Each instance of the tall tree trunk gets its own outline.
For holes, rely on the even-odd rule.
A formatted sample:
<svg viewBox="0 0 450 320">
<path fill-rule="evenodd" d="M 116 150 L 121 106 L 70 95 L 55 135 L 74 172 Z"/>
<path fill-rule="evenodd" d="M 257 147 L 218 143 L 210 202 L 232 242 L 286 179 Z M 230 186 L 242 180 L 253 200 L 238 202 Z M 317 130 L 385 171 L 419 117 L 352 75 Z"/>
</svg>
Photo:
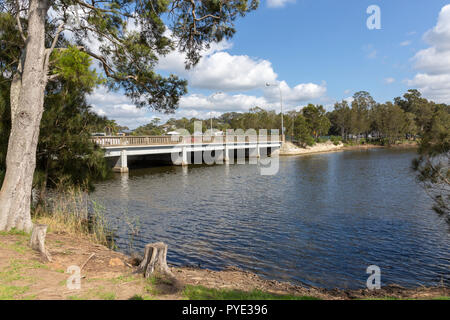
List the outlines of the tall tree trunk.
<svg viewBox="0 0 450 320">
<path fill-rule="evenodd" d="M 6 162 L 6 172 L 0 194 L 0 230 L 9 230 L 13 228 L 20 230 L 31 231 L 32 225 L 30 212 L 32 183 L 36 164 L 36 152 L 40 123 L 43 111 L 44 93 L 47 82 L 47 75 L 45 39 L 45 22 L 48 9 L 48 1 L 31 0 L 28 19 L 28 30 L 20 89 L 13 87 L 15 96 L 11 98 L 12 106 L 12 126 L 9 141 Z"/>
</svg>

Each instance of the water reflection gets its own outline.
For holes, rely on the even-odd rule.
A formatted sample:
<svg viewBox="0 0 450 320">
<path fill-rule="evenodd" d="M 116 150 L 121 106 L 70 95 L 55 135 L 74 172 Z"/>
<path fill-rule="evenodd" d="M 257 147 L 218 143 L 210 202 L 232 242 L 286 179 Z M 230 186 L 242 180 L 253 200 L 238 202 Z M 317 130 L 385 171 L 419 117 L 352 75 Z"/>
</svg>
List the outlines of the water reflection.
<svg viewBox="0 0 450 320">
<path fill-rule="evenodd" d="M 199 265 L 217 270 L 231 264 L 272 278 L 328 287 L 362 287 L 367 279 L 366 268 L 372 264 L 380 265 L 382 273 L 382 284 L 395 283 L 405 286 L 430 285 L 450 282 L 450 237 L 447 226 L 431 209 L 430 200 L 415 180 L 409 164 L 415 155 L 412 151 L 378 149 L 369 151 L 346 152 L 284 158 L 280 158 L 280 170 L 276 176 L 261 176 L 258 165 L 240 165 L 236 164 L 211 166 L 193 165 L 186 167 L 160 167 L 131 171 L 127 177 L 118 176 L 116 180 L 100 183 L 92 197 L 102 202 L 107 209 L 108 219 L 117 229 L 119 249 L 127 251 L 129 246 L 129 231 L 123 221 L 124 214 L 140 221 L 140 233 L 134 244 L 139 252 L 148 242 L 165 241 L 169 246 L 168 262 L 179 265 Z"/>
</svg>

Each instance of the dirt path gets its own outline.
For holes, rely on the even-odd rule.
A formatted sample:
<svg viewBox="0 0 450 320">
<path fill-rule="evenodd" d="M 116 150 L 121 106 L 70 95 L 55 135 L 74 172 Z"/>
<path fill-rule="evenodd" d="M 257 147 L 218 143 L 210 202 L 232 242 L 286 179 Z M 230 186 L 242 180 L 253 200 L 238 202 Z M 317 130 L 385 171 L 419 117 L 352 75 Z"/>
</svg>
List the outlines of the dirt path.
<svg viewBox="0 0 450 320">
<path fill-rule="evenodd" d="M 425 299 L 450 295 L 448 288 L 420 288 L 413 290 L 407 290 L 400 287 L 388 287 L 376 292 L 370 292 L 366 290 L 349 291 L 343 290 L 326 290 L 318 288 L 309 288 L 263 279 L 254 274 L 233 268 L 221 271 L 190 268 L 171 268 L 176 278 L 173 282 L 155 279 L 144 279 L 141 275 L 134 273 L 136 268 L 131 265 L 132 261 L 129 257 L 100 245 L 94 244 L 86 240 L 65 234 L 48 233 L 46 243 L 54 261 L 45 263 L 39 255 L 28 247 L 29 235 L 23 234 L 0 234 L 0 299 L 129 299 L 136 296 L 145 299 L 186 299 L 183 290 L 186 285 L 200 285 L 208 288 L 250 291 L 255 289 L 274 294 L 308 296 L 325 299 L 386 298 L 384 297 Z M 65 272 L 69 266 L 84 266 L 81 272 L 81 289 L 68 289 L 67 282 L 70 275 Z"/>
</svg>

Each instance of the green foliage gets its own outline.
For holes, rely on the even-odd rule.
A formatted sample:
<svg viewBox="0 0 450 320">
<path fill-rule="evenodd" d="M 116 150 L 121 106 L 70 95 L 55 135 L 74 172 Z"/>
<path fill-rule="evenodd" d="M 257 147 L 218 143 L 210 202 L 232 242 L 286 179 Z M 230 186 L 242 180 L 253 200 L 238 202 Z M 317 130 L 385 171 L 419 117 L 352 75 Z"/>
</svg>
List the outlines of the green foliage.
<svg viewBox="0 0 450 320">
<path fill-rule="evenodd" d="M 433 209 L 450 223 L 450 171 L 449 167 L 450 147 L 450 107 L 445 105 L 439 105 L 436 108 L 429 122 L 425 127 L 419 148 L 419 157 L 413 161 L 413 167 L 418 173 L 418 178 L 435 202 Z"/>
<path fill-rule="evenodd" d="M 52 74 L 57 74 L 68 83 L 72 86 L 76 87 L 79 90 L 87 93 L 91 92 L 94 87 L 105 82 L 99 74 L 98 75 L 95 69 L 91 69 L 92 58 L 87 54 L 73 46 L 69 46 L 64 50 L 57 50 L 53 52 L 52 57 L 54 60 L 54 66 L 52 69 Z"/>
<path fill-rule="evenodd" d="M 302 109 L 302 113 L 311 132 L 316 139 L 320 136 L 328 134 L 331 125 L 330 121 L 326 116 L 326 112 L 323 106 L 320 105 L 316 106 L 310 104 Z"/>
<path fill-rule="evenodd" d="M 160 119 L 158 118 L 154 118 L 151 123 L 139 127 L 133 131 L 133 135 L 142 136 L 162 135 L 163 134 L 163 130 L 159 125 Z"/>
<path fill-rule="evenodd" d="M 95 114 L 85 100 L 86 92 L 68 82 L 51 85 L 48 89 L 44 104 L 45 110 L 41 121 L 40 134 L 37 151 L 37 162 L 34 186 L 42 188 L 49 186 L 82 186 L 92 188 L 93 181 L 104 179 L 110 174 L 110 170 L 103 156 L 103 151 L 90 141 L 90 133 L 101 130 L 105 125 L 105 119 Z"/>
<path fill-rule="evenodd" d="M 330 140 L 333 144 L 337 146 L 338 145 L 342 142 L 342 137 L 340 136 L 332 136 L 331 135 Z"/>
<path fill-rule="evenodd" d="M 307 296 L 285 295 L 278 295 L 265 292 L 259 290 L 255 290 L 248 292 L 236 290 L 222 289 L 212 289 L 201 286 L 197 286 L 187 285 L 184 290 L 183 294 L 187 299 L 196 300 L 321 300 L 315 297 Z"/>
</svg>

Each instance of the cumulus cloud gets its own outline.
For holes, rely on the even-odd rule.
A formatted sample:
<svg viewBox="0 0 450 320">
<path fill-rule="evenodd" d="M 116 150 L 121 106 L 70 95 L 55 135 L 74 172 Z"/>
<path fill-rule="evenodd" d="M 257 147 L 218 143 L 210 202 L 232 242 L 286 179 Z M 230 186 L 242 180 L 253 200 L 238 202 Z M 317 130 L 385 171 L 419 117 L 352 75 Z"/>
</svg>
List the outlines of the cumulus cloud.
<svg viewBox="0 0 450 320">
<path fill-rule="evenodd" d="M 423 38 L 430 47 L 420 51 L 413 57 L 414 67 L 420 72 L 412 79 L 407 81 L 408 85 L 419 89 L 426 97 L 434 100 L 437 102 L 450 103 L 450 5 L 446 5 L 440 11 L 437 24 L 434 28 L 426 32 Z"/>
<path fill-rule="evenodd" d="M 326 92 L 326 83 L 322 83 L 321 85 L 310 83 L 299 84 L 292 88 L 284 81 L 279 83 L 281 90 L 282 97 L 284 102 L 289 105 L 293 105 L 319 98 L 324 96 Z M 266 88 L 265 92 L 265 96 L 270 102 L 279 100 L 280 90 L 277 86 L 271 86 Z"/>
<path fill-rule="evenodd" d="M 266 109 L 280 111 L 280 92 L 278 86 L 270 87 L 264 89 L 264 96 L 260 97 L 252 95 L 240 94 L 231 95 L 226 93 L 216 94 L 208 96 L 201 94 L 192 94 L 181 98 L 180 105 L 180 111 L 176 115 L 184 114 L 188 110 L 197 117 L 203 118 L 211 112 L 225 113 L 226 112 L 245 112 L 256 106 Z M 319 85 L 311 83 L 301 84 L 291 88 L 285 81 L 279 83 L 283 100 L 284 111 L 296 108 L 302 105 L 306 102 L 322 97 L 326 92 L 326 84 Z"/>
<path fill-rule="evenodd" d="M 396 81 L 395 78 L 389 77 L 384 79 L 385 84 L 391 84 L 395 82 Z"/>
<path fill-rule="evenodd" d="M 283 97 L 283 106 L 285 111 L 299 106 L 314 99 L 323 98 L 327 91 L 325 82 L 320 84 L 308 83 L 297 84 L 291 88 L 285 81 L 279 81 L 270 61 L 245 55 L 233 55 L 226 51 L 232 48 L 232 43 L 225 41 L 211 44 L 210 48 L 203 50 L 202 57 L 197 65 L 189 70 L 185 69 L 185 55 L 177 51 L 172 52 L 160 59 L 157 70 L 175 73 L 182 77 L 187 79 L 190 89 L 201 89 L 215 91 L 223 91 L 223 94 L 208 95 L 196 93 L 181 97 L 179 107 L 174 115 L 156 115 L 164 121 L 171 117 L 195 117 L 203 119 L 209 118 L 210 114 L 217 116 L 226 112 L 244 112 L 256 106 L 279 111 L 279 87 L 265 87 L 266 83 L 279 83 Z M 155 115 L 147 110 L 135 108 L 130 100 L 122 94 L 109 92 L 104 88 L 99 88 L 88 98 L 97 113 L 116 120 L 120 124 L 133 128 L 149 122 Z M 252 94 L 235 94 L 230 92 L 239 92 L 253 90 Z M 258 91 L 265 93 L 260 97 L 253 93 Z"/>
<path fill-rule="evenodd" d="M 294 0 L 268 0 L 267 2 L 267 6 L 270 8 L 277 8 L 284 7 L 286 4 L 290 3 L 294 3 L 296 1 Z"/>
<path fill-rule="evenodd" d="M 210 49 L 203 52 L 203 56 L 198 64 L 190 70 L 186 70 L 184 64 L 185 56 L 178 52 L 173 52 L 161 58 L 157 68 L 161 70 L 174 72 L 188 79 L 189 85 L 194 88 L 228 91 L 244 91 L 263 87 L 266 82 L 274 81 L 277 77 L 270 62 L 266 60 L 253 58 L 246 55 L 232 55 L 225 51 L 233 46 L 228 42 L 224 41 L 220 43 L 212 45 Z"/>
<path fill-rule="evenodd" d="M 250 95 L 240 94 L 231 95 L 224 93 L 222 94 L 206 96 L 202 94 L 192 94 L 181 98 L 180 105 L 180 111 L 189 110 L 195 110 L 201 113 L 212 111 L 224 113 L 225 112 L 243 112 L 247 111 L 251 108 L 257 106 L 264 108 L 270 107 L 270 103 L 263 97 L 258 97 Z"/>
<path fill-rule="evenodd" d="M 149 123 L 155 116 L 150 113 L 147 109 L 139 109 L 123 94 L 114 92 L 110 92 L 104 87 L 100 87 L 93 92 L 87 99 L 89 103 L 93 108 L 93 111 L 102 116 L 106 116 L 110 119 L 114 119 L 119 125 L 126 126 L 130 128 L 134 128 Z"/>
</svg>

